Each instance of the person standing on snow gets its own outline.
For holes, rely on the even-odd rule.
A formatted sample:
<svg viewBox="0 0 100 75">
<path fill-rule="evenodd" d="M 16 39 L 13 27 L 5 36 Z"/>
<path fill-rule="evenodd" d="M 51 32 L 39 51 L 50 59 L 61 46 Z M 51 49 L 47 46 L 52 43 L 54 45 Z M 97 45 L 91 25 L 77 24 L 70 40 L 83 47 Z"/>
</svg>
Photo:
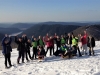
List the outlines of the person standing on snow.
<svg viewBox="0 0 100 75">
<path fill-rule="evenodd" d="M 51 41 L 49 37 L 48 40 L 46 42 L 47 48 L 46 53 L 46 55 L 49 49 L 50 51 L 50 55 L 51 57 L 52 53 Z"/>
<path fill-rule="evenodd" d="M 54 39 L 51 35 L 50 40 L 51 44 L 51 48 L 53 52 L 53 56 L 54 54 Z"/>
<path fill-rule="evenodd" d="M 84 34 L 81 39 L 83 51 L 82 50 L 82 55 L 87 55 L 87 33 L 88 32 L 84 31 Z"/>
<path fill-rule="evenodd" d="M 40 47 L 44 49 L 44 43 L 42 38 L 41 37 L 40 35 L 39 38 L 37 42 L 38 42 L 38 46 L 42 46 Z"/>
<path fill-rule="evenodd" d="M 29 58 L 32 60 L 30 52 L 30 47 L 32 47 L 30 39 L 28 39 L 28 41 L 26 43 L 26 47 L 27 51 L 26 56 L 26 60 L 29 61 L 28 56 L 29 54 Z"/>
<path fill-rule="evenodd" d="M 38 43 L 36 38 L 34 38 L 34 40 L 32 42 L 33 51 L 32 60 L 34 59 L 38 59 L 36 58 L 37 56 L 37 49 Z"/>
<path fill-rule="evenodd" d="M 78 43 L 74 35 L 72 35 L 72 45 L 73 55 L 76 56 L 77 54 L 77 43 Z"/>
<path fill-rule="evenodd" d="M 66 44 L 66 41 L 63 35 L 61 35 L 61 44 Z"/>
<path fill-rule="evenodd" d="M 58 49 L 59 48 L 61 47 L 61 40 L 59 36 L 57 36 L 56 43 L 57 49 L 56 52 Z"/>
<path fill-rule="evenodd" d="M 17 60 L 17 64 L 21 64 L 19 63 L 21 58 L 22 56 L 22 63 L 24 63 L 24 58 L 25 50 L 25 46 L 23 42 L 22 37 L 18 38 L 19 37 L 15 36 L 15 42 L 18 46 L 17 50 L 19 51 Z"/>
<path fill-rule="evenodd" d="M 25 46 L 25 52 L 26 60 L 29 61 L 27 58 L 28 57 L 27 54 L 28 53 L 26 45 L 27 45 L 27 41 L 28 41 L 26 34 L 23 34 L 22 39 L 23 42 Z"/>
<path fill-rule="evenodd" d="M 2 40 L 2 44 L 3 48 L 2 52 L 5 58 L 5 68 L 7 68 L 11 67 L 12 66 L 11 61 L 10 57 L 11 59 L 11 55 L 12 49 L 11 44 L 12 40 L 10 36 L 8 38 L 8 35 L 6 33 L 5 36 Z M 7 60 L 10 66 L 8 67 L 7 64 Z M 9 39 L 9 40 L 8 41 L 8 39 Z"/>
<path fill-rule="evenodd" d="M 91 34 L 88 38 L 87 45 L 89 48 L 89 56 L 91 56 L 91 52 L 94 57 L 94 52 L 93 48 L 95 47 L 95 40 L 93 36 L 92 38 Z"/>
<path fill-rule="evenodd" d="M 82 51 L 82 44 L 81 40 L 82 36 L 81 34 L 78 34 L 78 46 L 80 51 Z"/>
<path fill-rule="evenodd" d="M 70 33 L 68 33 L 67 39 L 67 43 L 70 49 L 71 49 L 72 41 L 72 37 Z"/>
</svg>

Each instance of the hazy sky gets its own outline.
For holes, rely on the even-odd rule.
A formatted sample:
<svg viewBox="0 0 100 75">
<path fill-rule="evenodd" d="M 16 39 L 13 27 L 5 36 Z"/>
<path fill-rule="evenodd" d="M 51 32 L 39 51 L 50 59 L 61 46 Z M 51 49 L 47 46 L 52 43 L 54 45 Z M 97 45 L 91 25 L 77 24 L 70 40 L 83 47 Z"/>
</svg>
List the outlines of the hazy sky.
<svg viewBox="0 0 100 75">
<path fill-rule="evenodd" d="M 100 0 L 0 0 L 0 22 L 38 22 L 53 21 L 57 21 L 70 22 L 89 21 L 100 21 Z"/>
</svg>

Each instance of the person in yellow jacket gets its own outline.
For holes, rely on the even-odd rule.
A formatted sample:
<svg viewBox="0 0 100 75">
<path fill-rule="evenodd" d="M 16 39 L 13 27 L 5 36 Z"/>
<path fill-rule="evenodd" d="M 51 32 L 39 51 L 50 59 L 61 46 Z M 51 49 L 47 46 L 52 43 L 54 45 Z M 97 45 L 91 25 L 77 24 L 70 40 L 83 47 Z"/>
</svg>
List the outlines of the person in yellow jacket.
<svg viewBox="0 0 100 75">
<path fill-rule="evenodd" d="M 78 38 L 74 36 L 72 36 L 72 47 L 73 53 L 76 57 L 77 53 L 78 50 L 78 52 L 79 57 L 82 56 L 78 46 Z"/>
<path fill-rule="evenodd" d="M 78 43 L 75 37 L 75 36 L 72 35 L 72 45 L 73 55 L 75 55 L 76 57 L 77 53 L 77 45 Z"/>
</svg>

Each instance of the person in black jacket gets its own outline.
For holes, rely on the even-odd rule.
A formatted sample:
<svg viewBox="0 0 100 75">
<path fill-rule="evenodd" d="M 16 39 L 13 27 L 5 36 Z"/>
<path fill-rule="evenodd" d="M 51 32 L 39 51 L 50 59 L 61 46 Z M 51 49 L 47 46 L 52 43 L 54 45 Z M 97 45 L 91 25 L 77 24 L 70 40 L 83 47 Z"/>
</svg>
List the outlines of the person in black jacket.
<svg viewBox="0 0 100 75">
<path fill-rule="evenodd" d="M 27 47 L 26 47 L 28 39 L 25 33 L 24 35 L 23 33 L 22 40 L 25 46 L 25 52 L 26 60 L 29 61 L 27 58 Z"/>
<path fill-rule="evenodd" d="M 72 42 L 72 37 L 70 33 L 68 33 L 67 39 L 67 43 L 69 46 L 69 48 L 71 48 Z"/>
<path fill-rule="evenodd" d="M 28 39 L 28 41 L 26 43 L 26 60 L 29 61 L 28 56 L 29 54 L 29 58 L 32 59 L 31 56 L 30 51 L 30 47 L 32 47 L 30 39 Z"/>
<path fill-rule="evenodd" d="M 17 64 L 21 64 L 19 63 L 20 61 L 21 56 L 22 58 L 22 63 L 24 63 L 24 58 L 25 46 L 22 40 L 22 37 L 19 38 L 19 40 L 17 36 L 15 36 L 15 42 L 18 46 L 17 50 L 19 51 L 18 59 L 17 60 Z"/>
<path fill-rule="evenodd" d="M 59 49 L 61 46 L 61 38 L 60 40 L 59 36 L 57 36 L 56 42 L 57 48 L 58 51 L 58 47 Z"/>
<path fill-rule="evenodd" d="M 93 49 L 95 46 L 95 41 L 94 37 L 90 36 L 89 35 L 87 45 L 89 48 L 89 54 L 91 57 L 91 51 L 93 56 L 94 54 L 94 50 Z"/>
<path fill-rule="evenodd" d="M 9 38 L 7 34 L 5 34 L 5 36 L 2 41 L 2 44 L 3 48 L 2 52 L 5 58 L 5 68 L 7 68 L 11 67 L 12 66 L 11 62 L 11 58 L 10 60 L 11 57 L 11 53 L 12 51 L 11 44 L 12 40 L 10 36 Z M 7 64 L 7 60 L 10 66 L 8 67 Z M 9 39 L 9 40 L 8 41 L 8 39 Z"/>
</svg>

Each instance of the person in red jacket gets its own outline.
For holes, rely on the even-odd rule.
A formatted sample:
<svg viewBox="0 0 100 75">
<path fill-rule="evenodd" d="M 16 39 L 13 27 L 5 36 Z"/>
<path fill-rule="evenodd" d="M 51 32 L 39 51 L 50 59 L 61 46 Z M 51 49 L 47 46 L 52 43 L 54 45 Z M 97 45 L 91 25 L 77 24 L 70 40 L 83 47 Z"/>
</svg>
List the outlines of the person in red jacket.
<svg viewBox="0 0 100 75">
<path fill-rule="evenodd" d="M 50 57 L 52 52 L 51 41 L 49 37 L 48 40 L 46 42 L 47 48 L 46 53 L 46 55 L 48 51 L 50 48 Z"/>
<path fill-rule="evenodd" d="M 84 34 L 81 39 L 83 51 L 82 52 L 83 55 L 87 55 L 87 33 L 88 32 L 84 31 Z"/>
<path fill-rule="evenodd" d="M 51 42 L 51 50 L 53 50 L 53 54 L 54 54 L 54 38 L 52 36 L 50 37 L 50 42 Z M 52 52 L 52 51 L 51 51 Z"/>
<path fill-rule="evenodd" d="M 46 42 L 47 41 L 49 37 L 49 36 L 48 32 L 45 37 Z"/>
</svg>

